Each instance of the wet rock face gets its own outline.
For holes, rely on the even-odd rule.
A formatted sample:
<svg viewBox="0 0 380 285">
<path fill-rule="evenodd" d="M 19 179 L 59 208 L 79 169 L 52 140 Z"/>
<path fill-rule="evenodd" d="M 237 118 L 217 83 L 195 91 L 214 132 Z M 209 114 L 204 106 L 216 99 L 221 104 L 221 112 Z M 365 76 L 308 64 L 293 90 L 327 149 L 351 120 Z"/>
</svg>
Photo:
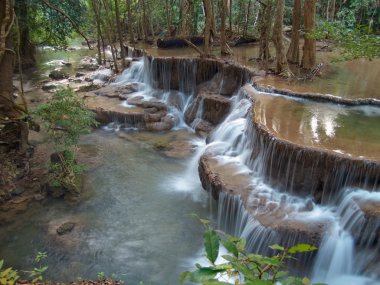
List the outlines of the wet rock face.
<svg viewBox="0 0 380 285">
<path fill-rule="evenodd" d="M 203 98 L 203 106 L 204 110 L 202 118 L 207 121 L 215 125 L 219 124 L 225 117 L 229 112 L 230 110 L 231 105 L 230 100 L 222 96 L 218 95 L 204 95 Z"/>
<path fill-rule="evenodd" d="M 268 193 L 252 186 L 251 179 L 252 179 L 248 173 L 239 173 L 239 168 L 233 163 L 221 163 L 215 158 L 214 159 L 212 152 L 202 156 L 199 163 L 199 173 L 203 188 L 210 192 L 215 199 L 220 199 L 221 192 L 224 196 L 227 194 L 239 199 L 242 205 L 255 220 L 258 224 L 257 227 L 262 227 L 271 231 L 280 237 L 284 237 L 284 242 L 306 242 L 317 246 L 320 242 L 323 234 L 330 226 L 331 220 L 322 217 L 319 219 L 308 219 L 308 213 L 312 211 L 312 207 L 305 207 L 295 210 L 293 206 L 287 204 L 285 199 L 279 200 L 275 199 Z M 286 239 L 291 236 L 295 239 L 291 241 Z M 285 243 L 281 245 L 289 245 Z"/>
</svg>

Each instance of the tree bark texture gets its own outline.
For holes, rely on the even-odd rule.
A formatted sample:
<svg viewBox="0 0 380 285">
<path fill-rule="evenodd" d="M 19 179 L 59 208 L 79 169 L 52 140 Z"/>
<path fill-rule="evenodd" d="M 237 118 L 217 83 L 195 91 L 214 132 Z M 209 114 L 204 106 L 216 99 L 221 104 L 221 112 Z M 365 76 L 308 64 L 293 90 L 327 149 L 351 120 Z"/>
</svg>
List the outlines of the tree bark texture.
<svg viewBox="0 0 380 285">
<path fill-rule="evenodd" d="M 316 4 L 316 0 L 305 0 L 304 9 L 304 19 L 305 37 L 303 51 L 302 66 L 307 69 L 311 69 L 315 66 L 316 62 L 316 40 L 309 38 L 308 34 L 314 30 L 315 24 Z"/>
<path fill-rule="evenodd" d="M 18 112 L 14 109 L 13 88 L 13 73 L 15 53 L 13 49 L 13 35 L 11 31 L 12 26 L 14 21 L 13 8 L 13 0 L 1 0 L 0 3 L 0 118 L 4 118 L 7 117 L 12 118 L 17 116 Z"/>
<path fill-rule="evenodd" d="M 193 29 L 194 11 L 193 0 L 182 0 L 181 7 L 181 15 L 182 13 L 181 23 L 179 31 L 179 35 L 180 37 L 184 37 L 189 36 L 193 34 Z"/>
<path fill-rule="evenodd" d="M 272 40 L 275 46 L 276 52 L 276 72 L 286 77 L 290 77 L 291 75 L 285 54 L 285 48 L 283 42 L 283 36 L 282 32 L 283 28 L 283 19 L 285 0 L 277 0 L 275 19 L 275 23 L 274 23 Z"/>
<path fill-rule="evenodd" d="M 212 29 L 212 13 L 211 4 L 210 0 L 203 0 L 204 7 L 206 16 L 205 24 L 204 39 L 205 40 L 204 45 L 204 53 L 205 55 L 209 55 L 210 53 L 210 41 Z"/>
<path fill-rule="evenodd" d="M 290 63 L 299 64 L 300 57 L 299 48 L 300 29 L 301 25 L 301 0 L 295 0 L 294 5 L 292 19 L 292 33 L 290 45 L 287 54 L 287 58 Z"/>
<path fill-rule="evenodd" d="M 133 24 L 132 7 L 132 0 L 127 0 L 128 10 L 128 24 L 129 24 L 128 28 L 129 36 L 129 40 L 130 44 L 134 45 L 135 43 L 134 35 Z"/>
<path fill-rule="evenodd" d="M 114 0 L 115 7 L 116 25 L 118 37 L 120 48 L 120 54 L 122 62 L 122 65 L 123 69 L 126 65 L 125 60 L 125 49 L 123 41 L 123 37 L 121 27 L 120 15 L 119 8 L 119 2 L 118 0 Z"/>
<path fill-rule="evenodd" d="M 224 55 L 230 54 L 233 52 L 232 51 L 228 45 L 227 43 L 226 36 L 226 29 L 225 25 L 226 20 L 226 16 L 228 12 L 228 8 L 227 1 L 229 0 L 221 0 L 221 7 L 220 11 L 221 17 L 221 29 L 220 33 L 221 47 L 221 54 Z"/>
<path fill-rule="evenodd" d="M 272 0 L 268 0 L 265 5 L 262 5 L 260 12 L 260 24 L 261 22 L 259 29 L 260 37 L 259 42 L 260 40 L 259 53 L 259 58 L 262 62 L 262 66 L 267 72 L 268 68 L 268 62 L 270 58 L 269 43 L 271 26 L 272 18 L 272 14 L 273 10 L 272 5 Z"/>
<path fill-rule="evenodd" d="M 30 38 L 29 26 L 28 17 L 28 8 L 26 0 L 20 0 L 15 2 L 15 7 L 16 13 L 18 16 L 20 39 L 19 47 L 20 51 L 21 63 L 23 68 L 27 68 L 35 66 L 36 61 L 35 56 L 35 46 L 31 43 Z"/>
</svg>

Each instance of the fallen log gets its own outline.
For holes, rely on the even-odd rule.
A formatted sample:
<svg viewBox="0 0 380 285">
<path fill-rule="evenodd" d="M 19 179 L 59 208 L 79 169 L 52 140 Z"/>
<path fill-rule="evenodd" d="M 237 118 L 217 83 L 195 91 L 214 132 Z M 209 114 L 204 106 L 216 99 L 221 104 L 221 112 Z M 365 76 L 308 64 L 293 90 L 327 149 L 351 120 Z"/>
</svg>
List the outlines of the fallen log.
<svg viewBox="0 0 380 285">
<path fill-rule="evenodd" d="M 188 45 L 187 41 L 197 46 L 199 45 L 203 45 L 204 41 L 204 38 L 199 36 L 191 36 L 186 38 L 174 37 L 165 38 L 161 39 L 161 38 L 157 40 L 157 47 L 160 48 L 180 48 L 187 47 Z"/>
</svg>

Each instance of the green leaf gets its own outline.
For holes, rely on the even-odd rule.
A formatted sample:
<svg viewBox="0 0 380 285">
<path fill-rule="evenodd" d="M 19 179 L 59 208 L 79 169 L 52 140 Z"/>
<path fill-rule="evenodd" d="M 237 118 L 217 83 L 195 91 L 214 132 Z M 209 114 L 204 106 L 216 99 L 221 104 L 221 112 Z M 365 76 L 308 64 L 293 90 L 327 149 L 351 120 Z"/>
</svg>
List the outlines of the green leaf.
<svg viewBox="0 0 380 285">
<path fill-rule="evenodd" d="M 310 279 L 309 279 L 306 277 L 305 276 L 302 280 L 302 284 L 305 285 L 311 285 Z"/>
<path fill-rule="evenodd" d="M 216 232 L 210 228 L 209 228 L 205 231 L 204 236 L 204 244 L 207 256 L 207 257 L 212 264 L 215 262 L 218 256 L 219 250 L 219 241 L 220 239 Z"/>
<path fill-rule="evenodd" d="M 239 254 L 238 249 L 235 243 L 229 240 L 223 240 L 221 241 L 224 247 L 231 253 L 236 257 L 238 257 Z"/>
<path fill-rule="evenodd" d="M 226 271 L 222 269 L 217 269 L 209 267 L 203 267 L 205 268 L 200 268 L 195 271 L 191 272 L 190 271 L 189 279 L 190 281 L 198 283 L 204 283 L 204 282 L 214 278 L 215 277 L 217 273 Z"/>
<path fill-rule="evenodd" d="M 241 273 L 245 276 L 246 280 L 255 280 L 256 277 L 255 276 L 251 270 L 241 263 L 239 262 L 233 262 L 232 264 L 233 268 L 240 272 Z"/>
<path fill-rule="evenodd" d="M 186 271 L 182 273 L 179 278 L 180 283 L 183 284 L 186 279 L 190 278 L 191 272 L 187 271 Z"/>
<path fill-rule="evenodd" d="M 246 281 L 246 285 L 273 285 L 272 282 L 258 279 L 254 279 L 256 280 L 248 280 Z"/>
<path fill-rule="evenodd" d="M 216 280 L 209 280 L 205 282 L 204 281 L 203 285 L 231 285 L 231 283 L 223 282 Z"/>
<path fill-rule="evenodd" d="M 275 244 L 268 247 L 274 250 L 284 251 L 285 249 L 285 248 L 277 244 Z"/>
<path fill-rule="evenodd" d="M 200 221 L 203 225 L 207 225 L 211 222 L 208 220 L 204 219 L 200 219 Z"/>
<path fill-rule="evenodd" d="M 236 261 L 236 258 L 233 257 L 229 255 L 223 255 L 222 258 L 230 262 L 232 262 Z"/>
<path fill-rule="evenodd" d="M 317 247 L 307 244 L 298 244 L 292 247 L 288 250 L 288 253 L 293 254 L 299 252 L 308 252 L 312 251 L 317 250 Z"/>
</svg>

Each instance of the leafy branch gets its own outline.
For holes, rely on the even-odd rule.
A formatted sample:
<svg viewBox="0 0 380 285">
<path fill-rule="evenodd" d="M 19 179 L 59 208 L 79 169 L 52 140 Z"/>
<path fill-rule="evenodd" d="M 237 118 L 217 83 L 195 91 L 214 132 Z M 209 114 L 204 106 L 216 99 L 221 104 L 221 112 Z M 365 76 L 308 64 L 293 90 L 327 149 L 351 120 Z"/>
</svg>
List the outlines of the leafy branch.
<svg viewBox="0 0 380 285">
<path fill-rule="evenodd" d="M 297 253 L 304 253 L 316 250 L 317 248 L 311 245 L 305 244 L 299 244 L 287 249 L 279 245 L 273 245 L 269 247 L 278 253 L 270 257 L 246 252 L 246 240 L 242 238 L 237 238 L 219 231 L 214 230 L 210 225 L 208 220 L 200 220 L 205 227 L 204 236 L 204 245 L 207 258 L 211 266 L 206 267 L 196 264 L 197 270 L 183 272 L 179 279 L 182 284 L 185 280 L 206 285 L 224 285 L 231 284 L 229 280 L 233 279 L 235 285 L 272 285 L 280 282 L 285 285 L 311 285 L 310 280 L 306 277 L 302 279 L 297 277 L 290 276 L 285 269 L 287 260 L 294 259 L 293 255 Z M 228 254 L 221 256 L 226 262 L 218 264 L 215 263 L 219 255 L 219 249 L 221 243 L 227 250 Z M 321 283 L 313 285 L 323 285 Z"/>
</svg>

